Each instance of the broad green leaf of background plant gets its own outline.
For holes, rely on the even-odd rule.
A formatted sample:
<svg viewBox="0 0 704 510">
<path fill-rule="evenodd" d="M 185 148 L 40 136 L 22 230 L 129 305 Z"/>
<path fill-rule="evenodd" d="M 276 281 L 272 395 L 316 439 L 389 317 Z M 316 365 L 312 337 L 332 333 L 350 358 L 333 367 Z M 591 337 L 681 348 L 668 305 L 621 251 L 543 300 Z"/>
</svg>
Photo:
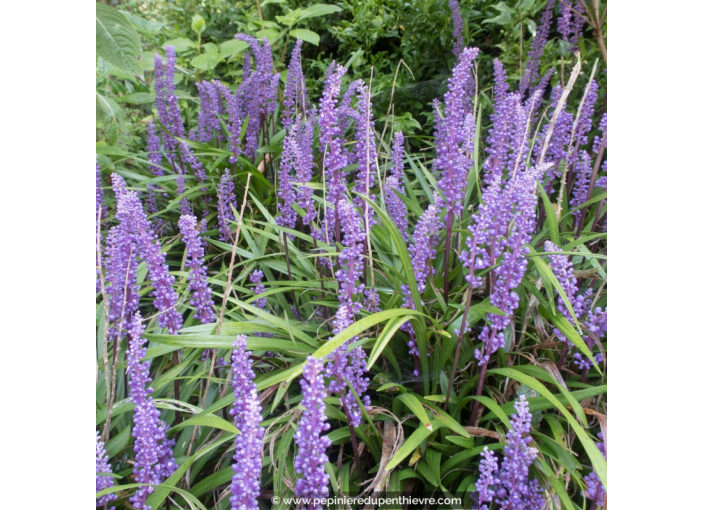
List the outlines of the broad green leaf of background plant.
<svg viewBox="0 0 704 510">
<path fill-rule="evenodd" d="M 143 70 L 139 61 L 142 53 L 141 44 L 138 35 L 127 18 L 117 10 L 105 4 L 96 3 L 96 48 L 97 54 L 110 63 L 134 75 L 140 75 Z"/>
<path fill-rule="evenodd" d="M 320 40 L 320 36 L 317 33 L 307 29 L 295 29 L 291 31 L 291 36 L 317 46 Z"/>
</svg>

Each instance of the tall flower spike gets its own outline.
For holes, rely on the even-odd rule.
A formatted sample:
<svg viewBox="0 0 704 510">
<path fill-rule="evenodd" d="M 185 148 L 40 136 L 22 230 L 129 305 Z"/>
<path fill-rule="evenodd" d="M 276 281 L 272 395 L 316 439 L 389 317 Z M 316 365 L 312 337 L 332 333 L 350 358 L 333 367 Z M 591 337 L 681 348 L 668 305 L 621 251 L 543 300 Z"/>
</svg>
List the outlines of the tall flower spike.
<svg viewBox="0 0 704 510">
<path fill-rule="evenodd" d="M 455 57 L 459 58 L 462 52 L 463 46 L 463 37 L 464 25 L 461 13 L 459 8 L 459 4 L 458 0 L 449 0 L 449 6 L 452 14 L 453 30 L 453 37 L 454 41 L 453 50 Z"/>
<path fill-rule="evenodd" d="M 342 229 L 344 236 L 342 243 L 344 247 L 338 257 L 340 268 L 335 275 L 339 283 L 338 299 L 340 304 L 333 320 L 333 333 L 338 334 L 354 323 L 355 315 L 361 311 L 362 305 L 358 296 L 363 295 L 364 285 L 359 283 L 363 270 L 363 244 L 365 237 L 361 227 L 361 220 L 355 208 L 347 200 L 339 203 Z M 326 368 L 327 375 L 331 378 L 329 388 L 331 393 L 337 393 L 353 427 L 357 427 L 361 421 L 362 413 L 353 394 L 346 390 L 348 382 L 357 394 L 366 408 L 370 405 L 369 395 L 364 395 L 368 386 L 368 379 L 362 376 L 367 369 L 365 353 L 361 347 L 354 348 L 351 352 L 348 350 L 349 344 L 355 341 L 357 337 L 353 337 L 335 350 L 329 356 L 330 362 Z"/>
<path fill-rule="evenodd" d="M 323 368 L 322 360 L 309 356 L 303 370 L 303 378 L 301 382 L 303 397 L 302 406 L 304 410 L 301 416 L 294 438 L 298 448 L 294 461 L 294 467 L 297 473 L 302 476 L 296 480 L 295 493 L 296 497 L 315 498 L 327 498 L 329 494 L 328 484 L 330 479 L 323 467 L 328 460 L 325 450 L 332 444 L 330 438 L 322 434 L 330 428 L 325 413 L 325 404 L 324 399 L 328 396 L 322 374 Z M 310 510 L 322 508 L 322 505 L 315 505 L 311 503 L 306 507 Z"/>
<path fill-rule="evenodd" d="M 110 474 L 113 472 L 109 460 L 103 441 L 101 440 L 99 432 L 96 430 L 96 493 L 108 488 L 113 487 L 114 483 L 114 479 L 110 476 L 98 473 Z M 110 502 L 117 499 L 117 494 L 111 493 L 96 500 L 96 506 L 106 507 Z M 115 509 L 112 506 L 110 510 Z"/>
<path fill-rule="evenodd" d="M 262 419 L 262 412 L 254 380 L 255 375 L 253 370 L 250 352 L 246 350 L 246 336 L 238 335 L 233 345 L 232 359 L 234 404 L 230 413 L 234 418 L 235 425 L 240 432 L 235 439 L 235 453 L 233 457 L 234 462 L 232 466 L 234 473 L 232 477 L 230 502 L 233 508 L 245 510 L 255 510 L 259 509 L 257 500 L 260 494 L 260 479 L 262 467 L 262 454 L 264 429 L 261 425 Z"/>
<path fill-rule="evenodd" d="M 555 0 L 547 0 L 547 2 L 540 19 L 540 24 L 537 29 L 536 35 L 531 44 L 531 48 L 528 54 L 525 72 L 520 82 L 519 91 L 522 97 L 528 87 L 538 78 L 539 74 L 540 63 L 549 34 L 553 13 Z"/>
<path fill-rule="evenodd" d="M 295 168 L 296 168 L 296 178 L 297 186 L 296 193 L 298 205 L 305 213 L 302 219 L 303 224 L 313 228 L 313 223 L 316 217 L 316 211 L 314 207 L 313 197 L 314 193 L 312 188 L 308 184 L 313 178 L 314 159 L 313 152 L 313 138 L 315 126 L 315 122 L 313 118 L 309 118 L 305 123 L 302 129 L 298 129 L 298 137 L 297 146 L 298 150 Z M 297 122 L 301 123 L 300 117 Z"/>
<path fill-rule="evenodd" d="M 213 311 L 214 302 L 211 298 L 211 290 L 207 282 L 206 270 L 203 259 L 204 255 L 204 250 L 201 239 L 199 237 L 197 227 L 197 220 L 194 216 L 184 215 L 179 220 L 178 224 L 186 245 L 186 250 L 188 259 L 185 265 L 190 269 L 188 277 L 189 285 L 189 289 L 192 294 L 191 305 L 195 307 L 195 312 L 194 317 L 204 324 L 215 322 L 215 315 Z"/>
<path fill-rule="evenodd" d="M 374 130 L 372 107 L 369 88 L 365 84 L 361 84 L 357 90 L 357 117 L 355 135 L 355 159 L 359 166 L 354 186 L 354 191 L 375 202 L 376 196 L 370 192 L 374 186 L 377 169 L 376 163 L 377 153 Z M 362 219 L 365 230 L 365 234 L 376 223 L 369 203 L 359 196 L 354 196 L 354 202 L 362 211 Z"/>
<path fill-rule="evenodd" d="M 478 505 L 477 510 L 488 510 L 488 506 L 482 503 L 492 503 L 495 492 L 492 488 L 501 480 L 496 476 L 499 469 L 498 462 L 494 453 L 485 446 L 481 455 L 482 459 L 479 467 L 480 475 L 476 485 L 478 493 Z"/>
<path fill-rule="evenodd" d="M 162 125 L 162 139 L 167 159 L 177 174 L 177 195 L 181 195 L 186 191 L 185 180 L 185 174 L 186 170 L 180 156 L 181 145 L 176 138 L 186 138 L 185 129 L 175 90 L 175 76 L 176 56 L 175 47 L 168 45 L 164 47 L 167 61 L 163 62 L 159 54 L 155 54 L 154 65 L 155 77 L 154 81 L 155 95 L 155 103 L 158 115 Z M 190 213 L 190 205 L 187 199 L 183 198 L 180 203 L 181 213 L 186 214 Z"/>
<path fill-rule="evenodd" d="M 240 141 L 243 114 L 240 100 L 238 95 L 232 94 L 228 87 L 218 81 L 214 80 L 213 85 L 224 99 L 227 108 L 228 116 L 228 128 L 230 132 L 230 136 L 228 142 L 228 149 L 232 154 L 229 159 L 234 172 L 235 165 L 238 157 L 241 152 Z"/>
<path fill-rule="evenodd" d="M 181 328 L 183 321 L 181 314 L 176 310 L 178 295 L 172 288 L 175 278 L 169 274 L 165 255 L 161 250 L 161 246 L 156 236 L 136 194 L 131 191 L 124 191 L 118 196 L 117 211 L 117 218 L 135 244 L 140 258 L 145 261 L 154 290 L 151 294 L 154 298 L 154 304 L 159 312 L 158 321 L 160 327 L 168 328 L 169 334 L 175 334 L 177 330 Z M 113 183 L 125 182 L 117 174 L 113 174 Z"/>
<path fill-rule="evenodd" d="M 235 217 L 233 209 L 237 207 L 234 179 L 231 175 L 228 168 L 222 175 L 218 187 L 218 220 L 220 236 L 220 240 L 224 242 L 231 241 L 229 222 L 235 221 Z"/>
<path fill-rule="evenodd" d="M 244 34 L 237 34 L 235 38 L 248 43 L 253 54 L 256 66 L 254 71 L 248 72 L 237 92 L 237 96 L 242 105 L 243 111 L 249 118 L 245 139 L 245 153 L 250 159 L 254 159 L 259 145 L 259 135 L 261 130 L 267 127 L 264 123 L 266 116 L 274 113 L 276 106 L 276 93 L 280 74 L 273 72 L 273 58 L 270 44 L 265 36 L 260 45 L 254 37 Z"/>
<path fill-rule="evenodd" d="M 308 101 L 306 91 L 305 79 L 303 74 L 301 62 L 301 50 L 303 39 L 298 39 L 294 48 L 289 62 L 287 78 L 284 93 L 282 125 L 287 128 L 292 124 L 297 116 L 306 112 L 308 108 Z"/>
<path fill-rule="evenodd" d="M 499 475 L 500 484 L 495 491 L 500 508 L 510 508 L 537 509 L 542 508 L 544 501 L 542 494 L 543 490 L 536 479 L 529 480 L 529 468 L 538 456 L 538 449 L 531 446 L 532 440 L 530 434 L 532 417 L 525 396 L 521 395 L 519 400 L 514 405 L 517 412 L 510 417 L 511 429 L 507 434 L 507 444 L 503 451 L 505 455 Z"/>
<path fill-rule="evenodd" d="M 278 225 L 291 229 L 295 229 L 298 216 L 294 208 L 296 198 L 293 186 L 293 176 L 294 168 L 299 150 L 298 145 L 298 135 L 299 123 L 294 123 L 288 126 L 284 140 L 283 148 L 279 164 L 278 181 L 278 189 L 277 194 L 280 199 L 279 208 L 282 213 L 275 218 Z M 285 233 L 289 238 L 293 240 L 293 235 L 289 233 Z"/>
<path fill-rule="evenodd" d="M 262 281 L 264 275 L 262 271 L 257 269 L 253 271 L 250 277 L 250 282 L 255 285 L 253 291 L 255 295 L 261 295 L 265 290 L 264 284 L 263 286 Z M 253 301 L 253 305 L 260 309 L 265 309 L 267 302 L 267 297 L 260 297 Z"/>
<path fill-rule="evenodd" d="M 156 131 L 156 127 L 153 120 L 150 120 L 148 127 L 147 145 L 148 159 L 150 163 L 149 168 L 153 176 L 158 177 L 163 176 L 164 172 L 161 166 L 163 160 L 161 150 L 161 141 Z M 147 205 L 150 214 L 154 214 L 158 212 L 154 190 L 156 186 L 154 183 L 148 183 L 147 188 L 148 192 Z"/>
<path fill-rule="evenodd" d="M 346 68 L 338 65 L 331 70 L 326 77 L 319 110 L 320 142 L 320 150 L 323 155 L 324 174 L 327 192 L 327 200 L 333 207 L 326 207 L 325 211 L 323 232 L 320 238 L 330 244 L 339 237 L 340 222 L 339 213 L 339 204 L 346 192 L 346 187 L 343 172 L 347 164 L 346 152 L 344 151 L 342 133 L 338 123 L 338 113 L 336 107 L 340 90 L 342 78 L 346 72 Z"/>
<path fill-rule="evenodd" d="M 391 160 L 392 165 L 390 174 L 386 180 L 384 192 L 386 205 L 389 215 L 400 231 L 404 241 L 408 241 L 407 228 L 408 230 L 407 212 L 405 204 L 395 192 L 404 194 L 405 190 L 403 179 L 404 138 L 402 132 L 395 133 Z"/>
<path fill-rule="evenodd" d="M 435 192 L 432 202 L 423 213 L 418 221 L 412 235 L 412 241 L 408 249 L 410 255 L 418 292 L 422 295 L 426 288 L 428 276 L 435 273 L 432 263 L 436 254 L 435 247 L 440 239 L 440 232 L 442 225 L 437 204 L 439 196 Z M 410 287 L 402 283 L 401 288 L 404 308 L 415 309 Z M 407 344 L 411 355 L 416 357 L 420 355 L 415 341 L 412 337 Z M 414 330 L 409 322 L 401 326 L 401 330 L 411 334 Z"/>
<path fill-rule="evenodd" d="M 435 170 L 441 173 L 438 184 L 442 194 L 439 206 L 448 208 L 448 212 L 458 216 L 462 214 L 468 170 L 471 166 L 474 143 L 474 120 L 472 108 L 472 100 L 474 93 L 474 81 L 472 75 L 473 62 L 478 54 L 478 48 L 465 48 L 454 67 L 448 86 L 448 91 L 444 97 L 444 118 L 436 110 L 436 130 L 435 135 L 437 156 L 433 163 Z"/>
<path fill-rule="evenodd" d="M 133 470 L 136 483 L 150 484 L 149 486 L 139 487 L 130 499 L 133 506 L 139 510 L 150 510 L 152 506 L 146 505 L 146 499 L 154 490 L 154 485 L 162 483 L 176 470 L 177 465 L 173 457 L 172 448 L 176 441 L 167 439 L 168 425 L 162 420 L 151 395 L 153 389 L 148 386 L 151 381 L 149 374 L 150 361 L 144 360 L 146 353 L 145 341 L 142 337 L 144 330 L 140 314 L 136 311 L 130 330 L 129 349 L 127 353 L 127 370 L 129 377 L 129 390 L 130 400 L 135 406 L 133 419 L 134 425 L 132 432 L 136 456 Z"/>
</svg>

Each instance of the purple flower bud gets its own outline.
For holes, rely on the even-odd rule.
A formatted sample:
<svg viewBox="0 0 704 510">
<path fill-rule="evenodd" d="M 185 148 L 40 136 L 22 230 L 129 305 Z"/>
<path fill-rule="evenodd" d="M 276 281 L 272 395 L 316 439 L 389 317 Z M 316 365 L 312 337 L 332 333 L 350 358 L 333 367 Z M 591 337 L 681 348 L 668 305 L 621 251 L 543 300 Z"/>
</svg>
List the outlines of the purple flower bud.
<svg viewBox="0 0 704 510">
<path fill-rule="evenodd" d="M 302 407 L 304 408 L 294 437 L 298 450 L 294 460 L 295 471 L 302 477 L 296 480 L 295 493 L 296 497 L 319 498 L 328 498 L 329 491 L 328 487 L 329 477 L 323 467 L 328 460 L 325 450 L 332 444 L 328 436 L 322 434 L 330 429 L 325 412 L 325 404 L 324 400 L 328 395 L 322 374 L 323 368 L 322 360 L 309 356 L 303 370 L 303 378 L 301 382 L 301 388 L 303 395 Z M 309 510 L 322 508 L 322 504 L 314 507 L 311 503 Z"/>
<path fill-rule="evenodd" d="M 264 429 L 261 425 L 262 419 L 262 412 L 254 379 L 255 375 L 252 367 L 253 363 L 250 352 L 246 350 L 246 336 L 238 335 L 233 345 L 232 362 L 233 378 L 232 382 L 234 397 L 233 407 L 229 414 L 234 417 L 234 422 L 240 433 L 236 436 L 234 460 L 232 467 L 234 472 L 231 484 L 231 494 L 230 501 L 233 508 L 240 508 L 250 510 L 258 509 L 258 498 L 260 494 L 260 479 L 262 467 L 262 454 Z"/>
<path fill-rule="evenodd" d="M 453 51 L 455 57 L 459 58 L 462 52 L 463 46 L 463 37 L 464 25 L 460 10 L 458 0 L 449 0 L 449 5 L 452 15 L 454 44 Z"/>
<path fill-rule="evenodd" d="M 98 473 L 113 473 L 103 441 L 101 440 L 99 432 L 96 431 L 96 493 L 114 486 L 114 480 L 111 476 L 99 475 Z M 117 494 L 111 493 L 96 500 L 96 507 L 103 507 L 107 508 L 108 503 L 117 499 Z M 115 509 L 112 506 L 110 510 Z"/>
<path fill-rule="evenodd" d="M 385 197 L 386 207 L 390 217 L 401 233 L 404 241 L 408 241 L 407 228 L 408 230 L 407 212 L 405 204 L 394 191 L 405 194 L 405 190 L 403 178 L 403 171 L 404 139 L 402 131 L 395 133 L 391 159 L 392 165 L 390 174 L 386 179 L 384 193 Z"/>
<path fill-rule="evenodd" d="M 148 386 L 151 381 L 149 374 L 149 361 L 144 359 L 146 355 L 145 341 L 142 337 L 144 330 L 139 312 L 135 312 L 130 328 L 130 340 L 127 355 L 127 370 L 129 378 L 129 389 L 130 401 L 135 404 L 132 434 L 134 438 L 134 449 L 136 454 L 133 472 L 137 483 L 153 484 L 152 485 L 138 488 L 130 500 L 134 507 L 139 510 L 150 510 L 151 506 L 146 505 L 146 499 L 154 490 L 154 485 L 162 483 L 176 470 L 177 465 L 173 457 L 172 448 L 176 441 L 167 439 L 168 425 L 162 420 L 151 395 L 153 389 Z"/>
<path fill-rule="evenodd" d="M 188 259 L 186 265 L 190 270 L 188 275 L 189 289 L 193 295 L 190 304 L 195 307 L 196 312 L 193 316 L 203 324 L 211 323 L 215 321 L 215 315 L 212 309 L 214 305 L 211 295 L 211 290 L 207 282 L 207 277 L 206 270 L 203 259 L 204 255 L 204 250 L 201 239 L 198 237 L 197 222 L 195 216 L 182 215 L 178 224 L 186 245 L 186 250 Z"/>
</svg>

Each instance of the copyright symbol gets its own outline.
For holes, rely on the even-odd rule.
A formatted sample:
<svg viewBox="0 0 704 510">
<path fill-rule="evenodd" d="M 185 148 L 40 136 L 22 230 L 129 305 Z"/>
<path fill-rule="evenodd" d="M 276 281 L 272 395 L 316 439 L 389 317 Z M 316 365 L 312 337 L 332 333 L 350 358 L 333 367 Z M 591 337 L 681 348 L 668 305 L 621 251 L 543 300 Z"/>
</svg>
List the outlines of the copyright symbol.
<svg viewBox="0 0 704 510">
<path fill-rule="evenodd" d="M 280 500 L 280 498 L 276 496 L 274 496 L 271 501 L 272 501 L 273 504 L 279 504 Z"/>
</svg>

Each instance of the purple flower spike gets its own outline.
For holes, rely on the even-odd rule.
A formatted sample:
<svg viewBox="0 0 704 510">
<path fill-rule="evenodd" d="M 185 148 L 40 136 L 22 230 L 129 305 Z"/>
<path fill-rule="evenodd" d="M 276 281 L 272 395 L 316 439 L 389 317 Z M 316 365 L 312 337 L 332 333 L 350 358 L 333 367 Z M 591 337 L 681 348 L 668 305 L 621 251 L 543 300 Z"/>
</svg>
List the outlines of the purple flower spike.
<svg viewBox="0 0 704 510">
<path fill-rule="evenodd" d="M 278 180 L 278 189 L 277 194 L 281 201 L 279 206 L 281 213 L 276 219 L 276 223 L 281 226 L 291 229 L 295 229 L 298 216 L 294 207 L 296 201 L 296 197 L 293 186 L 293 172 L 299 156 L 298 137 L 299 123 L 292 123 L 288 128 L 284 140 L 283 149 L 279 165 Z M 293 234 L 285 233 L 289 238 L 293 240 Z"/>
<path fill-rule="evenodd" d="M 478 510 L 488 510 L 488 506 L 481 503 L 492 503 L 495 492 L 492 487 L 499 483 L 500 479 L 496 475 L 499 469 L 498 462 L 494 453 L 487 448 L 489 447 L 485 447 L 481 455 L 482 459 L 479 467 L 480 475 L 476 485 L 478 492 Z"/>
<path fill-rule="evenodd" d="M 544 505 L 543 490 L 536 479 L 529 480 L 529 470 L 538 455 L 538 449 L 530 445 L 533 441 L 530 435 L 532 417 L 525 396 L 521 395 L 514 405 L 517 412 L 510 417 L 511 429 L 507 434 L 507 444 L 504 450 L 504 456 L 498 476 L 493 475 L 497 469 L 497 462 L 492 452 L 485 448 L 480 465 L 480 477 L 477 483 L 479 494 L 479 510 L 487 510 L 493 501 L 502 509 L 510 509 L 537 510 Z"/>
<path fill-rule="evenodd" d="M 519 91 L 522 97 L 528 87 L 537 79 L 539 75 L 540 62 L 548 39 L 553 13 L 555 0 L 548 0 L 541 16 L 540 25 L 538 26 L 536 35 L 531 44 L 531 48 L 528 54 L 525 72 L 520 83 Z"/>
<path fill-rule="evenodd" d="M 462 52 L 463 46 L 463 37 L 464 25 L 461 13 L 459 8 L 459 4 L 458 0 L 449 0 L 449 5 L 452 15 L 454 44 L 453 51 L 455 57 L 459 58 Z"/>
<path fill-rule="evenodd" d="M 355 133 L 355 160 L 359 165 L 353 190 L 375 202 L 376 196 L 370 192 L 374 186 L 377 169 L 376 164 L 377 157 L 371 99 L 369 89 L 365 84 L 361 84 L 357 89 L 358 100 L 357 105 L 357 117 Z M 369 203 L 359 196 L 354 196 L 354 202 L 362 211 L 362 221 L 366 231 L 376 224 Z"/>
<path fill-rule="evenodd" d="M 241 103 L 244 114 L 250 116 L 245 135 L 245 155 L 251 159 L 255 158 L 259 143 L 259 135 L 261 130 L 266 128 L 266 117 L 274 112 L 276 108 L 278 82 L 280 77 L 278 73 L 274 74 L 273 69 L 273 58 L 270 44 L 265 36 L 260 45 L 254 37 L 244 34 L 237 34 L 234 38 L 247 42 L 253 54 L 256 67 L 255 71 L 250 71 L 243 75 L 243 81 L 237 92 L 237 98 Z"/>
<path fill-rule="evenodd" d="M 296 168 L 297 196 L 298 205 L 305 213 L 302 219 L 303 224 L 313 228 L 313 223 L 316 217 L 316 211 L 314 207 L 313 197 L 314 193 L 312 188 L 307 185 L 313 178 L 314 159 L 313 152 L 313 137 L 315 126 L 315 120 L 311 119 L 305 123 L 303 129 L 298 129 Z"/>
<path fill-rule="evenodd" d="M 133 506 L 139 510 L 150 510 L 152 506 L 146 505 L 146 499 L 155 489 L 153 485 L 160 484 L 178 468 L 171 450 L 176 441 L 167 439 L 168 425 L 162 420 L 151 395 L 153 389 L 148 386 L 151 381 L 149 374 L 149 360 L 142 361 L 146 354 L 145 341 L 142 337 L 144 330 L 139 312 L 136 312 L 130 328 L 130 340 L 127 355 L 130 401 L 135 404 L 132 434 L 134 438 L 134 448 L 136 455 L 133 472 L 137 483 L 153 484 L 152 485 L 138 488 L 130 500 Z"/>
<path fill-rule="evenodd" d="M 265 290 L 262 280 L 264 275 L 262 271 L 257 269 L 253 271 L 250 277 L 250 282 L 256 285 L 253 290 L 255 295 L 262 294 Z M 253 305 L 260 309 L 265 309 L 267 302 L 267 297 L 262 297 L 253 301 Z"/>
<path fill-rule="evenodd" d="M 250 352 L 246 350 L 246 339 L 245 335 L 238 335 L 233 345 L 232 362 L 233 378 L 232 383 L 235 400 L 230 415 L 234 417 L 234 422 L 240 433 L 236 436 L 234 462 L 232 466 L 234 473 L 232 478 L 230 502 L 233 508 L 245 510 L 255 510 L 259 509 L 257 500 L 260 494 L 260 479 L 262 467 L 262 454 L 264 429 L 261 425 L 262 419 L 262 412 L 254 379 L 255 375 L 253 370 Z"/>
<path fill-rule="evenodd" d="M 591 472 L 588 476 L 583 479 L 586 485 L 586 491 L 582 491 L 582 495 L 587 499 L 596 500 L 598 506 L 603 506 L 606 492 L 601 481 L 595 472 Z M 606 457 L 606 446 L 604 442 L 597 442 L 596 444 L 605 459 Z M 598 437 L 603 440 L 603 435 L 600 431 Z"/>
<path fill-rule="evenodd" d="M 327 498 L 329 494 L 328 484 L 330 479 L 323 467 L 328 460 L 325 450 L 332 444 L 328 436 L 322 434 L 330 428 L 325 413 L 325 404 L 324 400 L 328 395 L 322 374 L 323 368 L 322 360 L 309 356 L 303 370 L 303 378 L 301 382 L 303 397 L 302 406 L 304 410 L 300 419 L 294 438 L 298 448 L 294 461 L 294 466 L 298 474 L 302 476 L 296 480 L 295 493 L 296 497 L 317 498 Z M 305 507 L 309 510 L 321 509 L 323 505 L 313 505 L 312 503 Z"/>
<path fill-rule="evenodd" d="M 308 109 L 308 103 L 305 80 L 302 69 L 301 60 L 301 50 L 303 39 L 298 39 L 292 53 L 288 68 L 287 80 L 284 92 L 283 111 L 282 125 L 287 128 L 291 125 L 299 114 L 305 114 Z"/>
<path fill-rule="evenodd" d="M 100 475 L 97 473 L 113 473 L 112 468 L 103 442 L 98 431 L 96 431 L 96 493 L 114 486 L 114 479 L 110 476 Z M 117 499 L 117 494 L 111 493 L 96 500 L 96 507 L 100 506 L 106 508 L 109 503 Z M 110 510 L 114 510 L 114 507 L 110 507 Z"/>
<path fill-rule="evenodd" d="M 404 194 L 405 190 L 403 178 L 403 171 L 404 139 L 402 131 L 395 133 L 391 160 L 392 164 L 391 173 L 386 179 L 385 194 L 386 207 L 388 211 L 389 215 L 400 231 L 404 241 L 408 241 L 407 228 L 408 230 L 407 212 L 405 204 L 394 191 Z"/>
<path fill-rule="evenodd" d="M 472 106 L 472 99 L 475 93 L 472 72 L 473 61 L 478 55 L 478 48 L 465 48 L 454 67 L 448 86 L 448 91 L 444 97 L 444 116 L 442 118 L 436 106 L 436 130 L 435 135 L 437 156 L 433 164 L 435 170 L 440 173 L 438 185 L 442 193 L 439 206 L 448 209 L 448 214 L 462 215 L 467 173 L 473 162 L 471 156 L 474 146 L 474 133 L 475 127 Z"/>
<path fill-rule="evenodd" d="M 324 174 L 327 190 L 327 201 L 331 203 L 333 207 L 326 207 L 325 212 L 323 233 L 319 236 L 329 244 L 338 239 L 340 226 L 339 205 L 346 192 L 346 187 L 343 172 L 347 164 L 347 155 L 343 147 L 344 140 L 338 121 L 337 103 L 341 85 L 342 78 L 346 72 L 346 68 L 342 66 L 336 66 L 328 73 L 325 82 L 319 110 L 320 142 L 320 150 L 323 155 Z"/>
<path fill-rule="evenodd" d="M 359 283 L 363 270 L 363 244 L 365 237 L 361 227 L 361 220 L 355 208 L 346 200 L 340 203 L 340 214 L 343 234 L 343 248 L 338 258 L 340 267 L 335 275 L 339 283 L 338 299 L 340 304 L 333 320 L 333 333 L 338 334 L 354 323 L 355 317 L 361 310 L 362 304 L 359 298 L 364 293 L 364 285 Z M 357 427 L 361 421 L 362 413 L 353 394 L 347 390 L 348 383 L 355 391 L 365 407 L 370 405 L 369 395 L 364 395 L 367 389 L 369 380 L 362 376 L 367 369 L 365 352 L 359 346 L 348 352 L 349 344 L 355 341 L 355 336 L 329 355 L 330 362 L 326 370 L 331 379 L 329 387 L 331 393 L 339 393 L 341 402 L 353 427 Z"/>
<path fill-rule="evenodd" d="M 154 305 L 160 313 L 158 319 L 160 327 L 168 328 L 169 334 L 175 334 L 177 330 L 181 328 L 183 321 L 181 314 L 176 310 L 178 295 L 172 288 L 175 278 L 170 275 L 165 260 L 165 255 L 161 250 L 161 246 L 154 233 L 136 193 L 129 191 L 119 193 L 117 205 L 117 218 L 120 222 L 120 229 L 124 226 L 126 234 L 135 245 L 140 258 L 145 261 L 154 290 L 151 294 L 154 298 Z M 120 180 L 124 186 L 124 180 L 116 174 L 113 174 L 113 182 L 120 188 Z"/>
<path fill-rule="evenodd" d="M 228 223 L 234 221 L 235 217 L 233 209 L 237 207 L 234 179 L 227 168 L 221 177 L 218 189 L 218 220 L 220 236 L 220 240 L 224 242 L 232 241 L 230 234 L 230 228 Z"/>
<path fill-rule="evenodd" d="M 178 224 L 181 232 L 184 237 L 188 259 L 185 265 L 190 269 L 188 277 L 189 285 L 189 289 L 192 295 L 191 305 L 195 307 L 196 311 L 194 317 L 204 324 L 215 322 L 215 315 L 212 309 L 214 305 L 211 295 L 211 290 L 207 282 L 206 269 L 203 262 L 204 250 L 201 239 L 199 238 L 197 228 L 197 221 L 195 217 L 184 215 L 179 220 Z"/>
</svg>

